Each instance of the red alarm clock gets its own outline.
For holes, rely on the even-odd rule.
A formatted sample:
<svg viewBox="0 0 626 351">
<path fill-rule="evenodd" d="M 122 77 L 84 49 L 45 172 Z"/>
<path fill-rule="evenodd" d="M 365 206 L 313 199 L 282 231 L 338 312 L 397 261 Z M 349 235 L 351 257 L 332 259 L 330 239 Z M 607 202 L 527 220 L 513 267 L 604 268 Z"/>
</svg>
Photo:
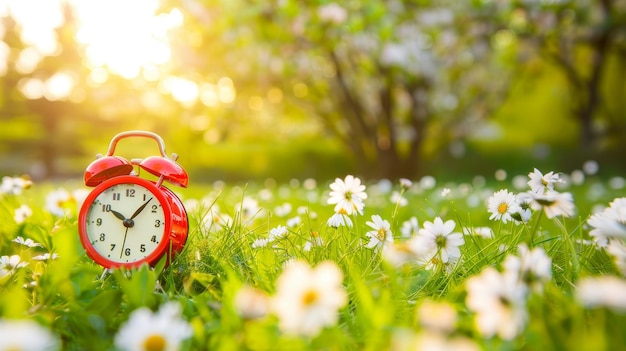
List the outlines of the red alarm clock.
<svg viewBox="0 0 626 351">
<path fill-rule="evenodd" d="M 169 261 L 182 250 L 187 239 L 189 227 L 187 213 L 180 199 L 169 189 L 162 184 L 164 181 L 178 186 L 188 187 L 188 174 L 176 161 L 178 155 L 166 156 L 164 143 L 161 137 L 154 133 L 145 131 L 128 131 L 116 135 L 111 141 L 106 156 L 100 156 L 87 167 L 84 176 L 85 185 L 95 187 L 86 198 L 79 212 L 78 227 L 81 242 L 89 257 L 105 268 L 124 267 L 130 268 L 137 267 L 144 263 L 154 266 L 165 254 Z M 142 137 L 154 139 L 159 146 L 160 156 L 151 156 L 144 159 L 133 159 L 129 161 L 122 157 L 114 155 L 116 144 L 123 138 Z M 157 177 L 156 181 L 140 177 L 134 170 L 134 165 Z"/>
</svg>

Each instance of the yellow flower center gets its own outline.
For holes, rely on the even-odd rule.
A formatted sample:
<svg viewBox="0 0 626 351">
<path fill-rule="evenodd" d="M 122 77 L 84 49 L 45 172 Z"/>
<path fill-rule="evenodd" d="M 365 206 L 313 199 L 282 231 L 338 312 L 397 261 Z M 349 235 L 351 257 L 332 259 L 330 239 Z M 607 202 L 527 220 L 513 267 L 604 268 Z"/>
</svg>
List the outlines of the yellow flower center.
<svg viewBox="0 0 626 351">
<path fill-rule="evenodd" d="M 347 211 L 342 207 L 342 209 L 341 207 L 337 213 L 339 214 L 346 215 L 347 215 Z"/>
<path fill-rule="evenodd" d="M 144 350 L 149 351 L 161 351 L 165 350 L 166 346 L 166 342 L 165 338 L 161 335 L 157 334 L 153 334 L 146 338 L 144 342 Z"/>
<path fill-rule="evenodd" d="M 547 186 L 548 185 L 548 181 L 546 181 L 543 177 L 541 180 L 541 184 L 544 186 Z"/>
<path fill-rule="evenodd" d="M 313 304 L 319 299 L 319 295 L 317 291 L 313 290 L 308 290 L 302 297 L 302 302 L 305 306 L 309 306 Z"/>
<path fill-rule="evenodd" d="M 350 191 L 346 191 L 348 192 L 345 192 L 344 196 L 346 200 L 351 200 L 352 198 L 352 193 Z"/>
<path fill-rule="evenodd" d="M 507 212 L 508 208 L 508 204 L 506 203 L 502 203 L 498 206 L 497 211 L 498 209 L 498 213 L 503 214 Z"/>
<path fill-rule="evenodd" d="M 378 228 L 377 234 L 378 238 L 380 241 L 384 241 L 386 237 L 387 232 L 386 231 L 384 228 L 380 228 L 379 230 Z"/>
</svg>

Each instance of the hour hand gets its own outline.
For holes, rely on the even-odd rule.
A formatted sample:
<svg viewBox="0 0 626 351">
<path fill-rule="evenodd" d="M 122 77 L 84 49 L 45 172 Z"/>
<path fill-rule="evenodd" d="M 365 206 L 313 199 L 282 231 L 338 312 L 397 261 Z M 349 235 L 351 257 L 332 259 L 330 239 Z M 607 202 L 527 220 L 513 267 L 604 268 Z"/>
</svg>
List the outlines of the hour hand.
<svg viewBox="0 0 626 351">
<path fill-rule="evenodd" d="M 126 219 L 125 216 L 118 212 L 114 210 L 110 210 L 110 212 L 111 212 L 119 219 L 123 221 Z"/>
</svg>

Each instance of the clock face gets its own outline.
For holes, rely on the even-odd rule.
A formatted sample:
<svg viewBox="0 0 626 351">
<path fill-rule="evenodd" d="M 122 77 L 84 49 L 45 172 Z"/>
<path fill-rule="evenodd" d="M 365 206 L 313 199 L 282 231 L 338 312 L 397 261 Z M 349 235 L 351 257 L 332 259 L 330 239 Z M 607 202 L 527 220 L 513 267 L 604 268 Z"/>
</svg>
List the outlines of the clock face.
<svg viewBox="0 0 626 351">
<path fill-rule="evenodd" d="M 83 220 L 86 236 L 84 244 L 91 245 L 90 251 L 115 264 L 121 265 L 146 260 L 153 257 L 162 251 L 168 236 L 166 232 L 166 213 L 160 200 L 161 196 L 154 193 L 146 186 L 135 182 L 114 184 L 101 191 L 90 203 Z M 164 245 L 159 246 L 163 241 Z"/>
</svg>

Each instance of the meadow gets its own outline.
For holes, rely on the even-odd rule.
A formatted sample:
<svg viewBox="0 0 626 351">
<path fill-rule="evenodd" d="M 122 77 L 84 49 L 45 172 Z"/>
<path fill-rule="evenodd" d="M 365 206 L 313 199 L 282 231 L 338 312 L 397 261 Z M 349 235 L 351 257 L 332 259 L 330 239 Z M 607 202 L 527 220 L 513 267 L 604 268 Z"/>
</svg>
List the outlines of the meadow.
<svg viewBox="0 0 626 351">
<path fill-rule="evenodd" d="M 280 183 L 270 179 L 263 182 L 194 184 L 179 193 L 190 216 L 189 236 L 184 249 L 168 266 L 163 259 L 154 267 L 106 270 L 88 258 L 78 238 L 77 211 L 90 188 L 70 183 L 35 183 L 25 178 L 4 176 L 0 191 L 0 350 L 507 350 L 626 350 L 626 180 L 621 177 L 600 177 L 597 164 L 592 161 L 577 171 L 565 174 L 554 170 L 528 170 L 528 174 L 508 174 L 502 169 L 491 177 L 477 176 L 466 181 L 442 182 L 430 176 L 410 180 L 366 182 L 353 175 L 338 175 L 333 183 L 306 179 Z"/>
</svg>

